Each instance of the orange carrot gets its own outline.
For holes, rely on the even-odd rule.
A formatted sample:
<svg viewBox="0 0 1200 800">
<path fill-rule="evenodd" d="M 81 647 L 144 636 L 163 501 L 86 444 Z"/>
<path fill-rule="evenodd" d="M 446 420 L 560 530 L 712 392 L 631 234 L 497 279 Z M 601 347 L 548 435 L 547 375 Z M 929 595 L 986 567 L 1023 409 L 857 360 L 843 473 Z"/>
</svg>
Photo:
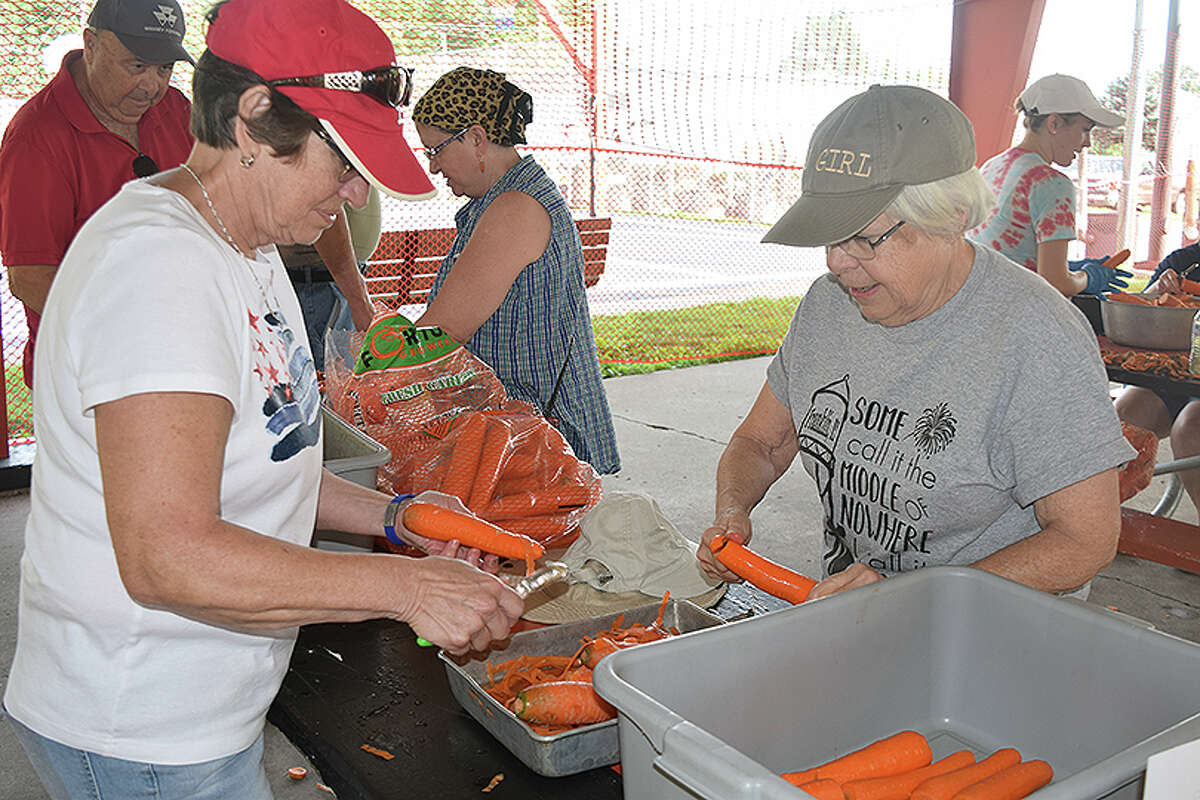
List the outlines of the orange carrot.
<svg viewBox="0 0 1200 800">
<path fill-rule="evenodd" d="M 781 776 L 784 780 L 798 787 L 816 780 L 816 768 L 799 771 L 784 773 Z"/>
<path fill-rule="evenodd" d="M 471 414 L 462 422 L 452 450 L 441 489 L 444 493 L 453 495 L 466 502 L 470 497 L 487 428 L 485 419 L 479 414 Z"/>
<path fill-rule="evenodd" d="M 589 668 L 594 669 L 597 663 L 604 657 L 620 649 L 620 645 L 609 638 L 601 636 L 583 647 L 579 656 L 580 663 Z"/>
<path fill-rule="evenodd" d="M 932 759 L 932 752 L 926 738 L 914 731 L 902 731 L 816 767 L 817 778 L 828 778 L 844 783 L 852 780 L 895 775 L 929 765 Z"/>
<path fill-rule="evenodd" d="M 954 796 L 956 800 L 1019 800 L 1050 782 L 1053 777 L 1053 770 L 1047 762 L 1040 760 L 1033 760 L 1011 766 L 987 778 L 964 789 Z"/>
<path fill-rule="evenodd" d="M 817 800 L 846 800 L 846 796 L 838 782 L 830 779 L 821 779 L 802 784 L 797 787 L 804 791 Z"/>
<path fill-rule="evenodd" d="M 917 786 L 911 793 L 911 800 L 950 800 L 961 790 L 1022 761 L 1020 753 L 1012 748 L 1003 748 L 976 764 L 967 766 L 946 774 L 928 779 Z"/>
<path fill-rule="evenodd" d="M 803 603 L 817 582 L 754 553 L 742 545 L 718 535 L 710 543 L 710 549 L 724 566 L 759 589 L 795 604 Z"/>
<path fill-rule="evenodd" d="M 1124 302 L 1132 304 L 1152 306 L 1153 303 L 1137 294 L 1114 291 L 1103 296 L 1110 301 Z"/>
<path fill-rule="evenodd" d="M 512 710 L 519 718 L 532 722 L 546 724 L 584 724 L 608 720 L 616 716 L 615 710 L 596 693 L 591 683 L 579 681 L 553 681 L 530 686 L 518 693 L 512 704 Z"/>
<path fill-rule="evenodd" d="M 543 555 L 545 551 L 543 546 L 530 538 L 506 531 L 484 520 L 427 503 L 412 502 L 403 510 L 402 521 L 406 528 L 421 536 L 442 541 L 457 539 L 465 546 L 472 547 L 507 558 L 522 559 L 529 563 Z"/>
<path fill-rule="evenodd" d="M 947 773 L 975 763 L 975 756 L 970 750 L 960 750 L 927 766 L 892 776 L 853 780 L 847 782 L 841 786 L 847 800 L 907 800 L 912 790 L 929 778 Z"/>
<path fill-rule="evenodd" d="M 1103 266 L 1114 268 L 1122 264 L 1130 257 L 1131 253 L 1130 249 L 1123 249 L 1105 259 L 1103 263 Z"/>
<path fill-rule="evenodd" d="M 1200 295 L 1200 282 L 1193 281 L 1189 279 L 1181 279 L 1180 284 L 1182 291 L 1188 294 L 1195 295 Z"/>
<path fill-rule="evenodd" d="M 586 506 L 591 499 L 591 487 L 576 484 L 572 484 L 535 491 L 502 496 L 490 503 L 482 510 L 481 515 L 493 520 L 500 520 L 552 514 Z"/>
<path fill-rule="evenodd" d="M 508 451 L 510 427 L 502 420 L 489 420 L 481 447 L 477 468 L 469 499 L 465 503 L 469 509 L 478 513 L 492 498 Z"/>
</svg>

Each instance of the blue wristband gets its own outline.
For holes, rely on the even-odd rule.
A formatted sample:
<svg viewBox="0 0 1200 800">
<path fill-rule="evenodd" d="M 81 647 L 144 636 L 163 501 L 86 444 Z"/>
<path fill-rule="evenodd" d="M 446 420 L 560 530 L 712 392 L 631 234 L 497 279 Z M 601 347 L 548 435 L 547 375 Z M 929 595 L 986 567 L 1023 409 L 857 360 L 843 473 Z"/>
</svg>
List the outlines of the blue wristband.
<svg viewBox="0 0 1200 800">
<path fill-rule="evenodd" d="M 395 528 L 395 517 L 398 511 L 400 504 L 414 497 L 413 493 L 398 495 L 391 500 L 385 511 L 383 529 L 388 541 L 396 545 L 405 545 L 409 544 L 398 535 Z"/>
</svg>

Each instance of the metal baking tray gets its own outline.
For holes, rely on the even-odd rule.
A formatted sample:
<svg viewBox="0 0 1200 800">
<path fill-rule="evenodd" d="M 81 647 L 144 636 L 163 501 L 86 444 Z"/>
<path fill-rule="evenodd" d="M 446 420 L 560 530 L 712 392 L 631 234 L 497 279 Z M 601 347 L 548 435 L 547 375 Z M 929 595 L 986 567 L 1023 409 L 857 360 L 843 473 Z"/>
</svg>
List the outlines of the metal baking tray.
<svg viewBox="0 0 1200 800">
<path fill-rule="evenodd" d="M 490 651 L 487 660 L 472 659 L 462 666 L 443 651 L 438 652 L 445 665 L 451 691 L 462 707 L 529 768 L 543 776 L 558 777 L 619 763 L 620 758 L 616 719 L 584 726 L 552 735 L 538 735 L 481 688 L 488 683 L 487 663 L 497 664 L 520 656 L 547 655 L 570 656 L 578 649 L 581 639 L 610 627 L 620 613 L 610 614 L 523 632 L 512 635 L 508 648 Z M 684 634 L 722 624 L 721 618 L 702 609 L 689 601 L 671 599 L 664 613 L 664 625 Z M 624 611 L 623 625 L 653 622 L 660 604 L 656 603 Z"/>
<path fill-rule="evenodd" d="M 1115 343 L 1133 347 L 1161 350 L 1190 350 L 1192 320 L 1199 309 L 1191 308 L 1160 306 L 1146 306 L 1110 300 L 1105 297 L 1099 305 L 1105 336 Z M 1150 301 L 1158 296 L 1157 292 L 1141 295 Z"/>
</svg>

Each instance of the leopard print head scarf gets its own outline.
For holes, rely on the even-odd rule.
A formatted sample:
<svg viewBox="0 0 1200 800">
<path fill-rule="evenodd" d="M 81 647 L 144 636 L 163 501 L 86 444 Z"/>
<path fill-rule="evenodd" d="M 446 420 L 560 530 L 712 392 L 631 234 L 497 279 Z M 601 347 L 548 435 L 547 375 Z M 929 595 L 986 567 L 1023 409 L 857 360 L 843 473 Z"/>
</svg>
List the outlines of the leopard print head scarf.
<svg viewBox="0 0 1200 800">
<path fill-rule="evenodd" d="M 493 143 L 505 146 L 525 143 L 525 125 L 532 120 L 532 99 L 530 95 L 505 79 L 504 74 L 488 70 L 461 66 L 441 76 L 417 102 L 413 108 L 412 117 L 414 122 L 454 132 L 478 123 Z"/>
</svg>

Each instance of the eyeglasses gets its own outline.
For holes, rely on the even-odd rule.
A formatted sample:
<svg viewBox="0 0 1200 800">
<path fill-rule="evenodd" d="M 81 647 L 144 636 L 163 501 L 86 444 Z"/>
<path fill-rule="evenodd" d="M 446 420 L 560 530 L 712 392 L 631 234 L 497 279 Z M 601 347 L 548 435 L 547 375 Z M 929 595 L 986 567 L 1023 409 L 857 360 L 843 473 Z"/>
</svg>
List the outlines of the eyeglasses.
<svg viewBox="0 0 1200 800">
<path fill-rule="evenodd" d="M 319 125 L 313 129 L 316 134 L 334 153 L 339 159 L 343 165 L 343 170 L 338 179 L 340 183 L 346 183 L 354 177 L 358 175 L 357 168 L 348 158 L 336 144 L 327 132 Z"/>
<path fill-rule="evenodd" d="M 134 174 L 137 178 L 144 178 L 155 174 L 159 171 L 159 167 L 152 158 L 145 154 L 139 153 L 132 162 L 131 166 Z"/>
<path fill-rule="evenodd" d="M 350 71 L 270 80 L 265 82 L 267 86 L 301 86 L 362 93 L 387 106 L 395 108 L 408 105 L 411 98 L 413 69 L 391 65 L 364 71 Z"/>
<path fill-rule="evenodd" d="M 434 147 L 424 149 L 424 155 L 430 162 L 447 146 L 451 143 L 463 137 L 473 126 L 467 126 L 450 136 Z"/>
<path fill-rule="evenodd" d="M 835 248 L 841 248 L 846 254 L 859 261 L 868 261 L 875 258 L 877 248 L 901 227 L 905 223 L 902 219 L 874 240 L 858 235 L 852 236 L 842 241 L 826 247 L 827 252 Z"/>
</svg>

